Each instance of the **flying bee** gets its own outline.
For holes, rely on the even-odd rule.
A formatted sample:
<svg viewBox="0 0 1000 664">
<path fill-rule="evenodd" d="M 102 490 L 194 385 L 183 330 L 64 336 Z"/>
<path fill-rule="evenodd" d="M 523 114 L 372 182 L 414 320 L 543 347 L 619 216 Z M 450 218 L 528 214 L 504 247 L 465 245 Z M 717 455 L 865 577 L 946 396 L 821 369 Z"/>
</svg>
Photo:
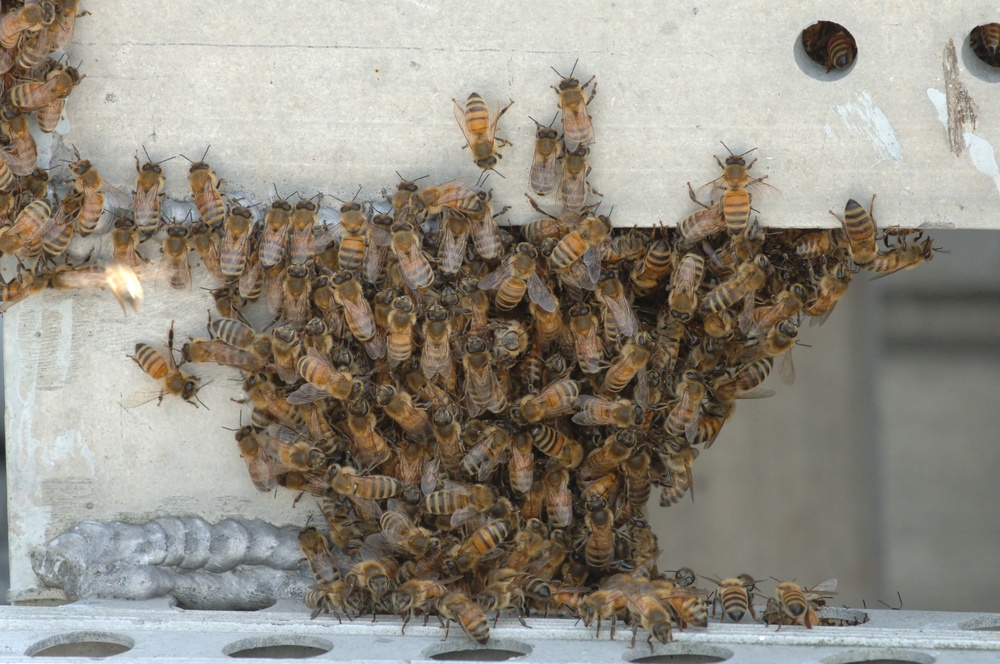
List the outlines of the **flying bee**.
<svg viewBox="0 0 1000 664">
<path fill-rule="evenodd" d="M 585 84 L 581 85 L 579 79 L 573 77 L 576 63 L 568 76 L 563 76 L 556 71 L 561 78 L 558 88 L 553 87 L 559 95 L 559 107 L 563 114 L 562 124 L 566 149 L 570 151 L 576 150 L 580 146 L 587 146 L 595 141 L 595 137 L 592 123 L 587 107 L 596 94 L 597 85 L 596 81 L 588 97 L 585 90 L 596 77 L 592 76 Z"/>
<path fill-rule="evenodd" d="M 343 270 L 335 275 L 333 279 L 333 293 L 335 301 L 343 307 L 345 320 L 351 332 L 358 341 L 363 344 L 369 357 L 374 360 L 384 356 L 386 351 L 385 339 L 379 332 L 376 326 L 373 312 L 367 300 L 364 296 L 362 285 L 351 272 Z"/>
<path fill-rule="evenodd" d="M 538 275 L 536 269 L 537 250 L 529 243 L 520 243 L 509 257 L 505 259 L 501 267 L 482 278 L 477 285 L 483 291 L 497 290 L 495 306 L 500 311 L 510 311 L 520 303 L 526 293 L 531 301 L 547 312 L 556 312 L 556 303 L 551 292 Z"/>
<path fill-rule="evenodd" d="M 484 340 L 477 336 L 472 336 L 467 339 L 465 346 L 465 353 L 462 358 L 462 362 L 465 378 L 465 392 L 474 416 L 483 410 L 488 410 L 494 413 L 499 413 L 507 409 L 507 400 L 492 366 L 490 352 Z"/>
<path fill-rule="evenodd" d="M 579 395 L 576 400 L 576 406 L 579 411 L 573 416 L 572 421 L 582 426 L 594 426 L 609 425 L 621 428 L 628 428 L 634 426 L 642 417 L 642 409 L 631 401 L 627 399 L 618 399 L 612 400 L 586 395 Z"/>
<path fill-rule="evenodd" d="M 549 456 L 563 466 L 569 468 L 576 468 L 582 462 L 585 452 L 581 444 L 558 430 L 545 424 L 536 423 L 529 426 L 527 432 L 531 442 L 538 450 Z"/>
<path fill-rule="evenodd" d="M 853 199 L 849 199 L 845 207 L 844 217 L 837 216 L 831 209 L 830 214 L 841 222 L 847 238 L 850 255 L 852 260 L 856 265 L 863 266 L 873 262 L 877 256 L 877 228 L 873 216 L 875 195 L 873 195 L 870 205 L 871 212 L 867 211 Z"/>
<path fill-rule="evenodd" d="M 162 250 L 162 257 L 159 264 L 157 279 L 157 285 L 161 288 L 166 285 L 174 289 L 186 289 L 190 287 L 191 281 L 190 265 L 188 260 L 189 246 L 189 229 L 181 223 L 169 224 L 166 228 L 166 236 L 163 241 Z"/>
<path fill-rule="evenodd" d="M 633 293 L 638 297 L 642 297 L 651 293 L 670 273 L 673 267 L 671 260 L 672 253 L 669 243 L 662 239 L 654 242 L 648 247 L 642 260 L 636 261 L 630 273 L 630 278 Z"/>
<path fill-rule="evenodd" d="M 392 310 L 389 316 L 387 335 L 387 360 L 390 366 L 394 367 L 408 360 L 412 354 L 414 343 L 414 328 L 416 320 L 415 307 L 411 298 L 407 296 L 399 296 L 393 301 Z"/>
<path fill-rule="evenodd" d="M 453 384 L 454 368 L 451 352 L 451 343 L 452 325 L 448 311 L 441 304 L 434 304 L 428 308 L 422 330 L 424 340 L 420 360 L 421 369 L 428 380 L 432 380 L 439 375 L 446 384 Z"/>
<path fill-rule="evenodd" d="M 165 178 L 159 164 L 164 162 L 152 162 L 147 153 L 147 161 L 141 165 L 136 155 L 136 181 L 133 193 L 133 209 L 137 228 L 144 239 L 150 237 L 158 230 L 161 219 L 161 204 L 164 196 Z"/>
<path fill-rule="evenodd" d="M 589 148 L 581 145 L 572 151 L 568 151 L 562 156 L 563 164 L 563 172 L 558 184 L 557 195 L 558 202 L 566 209 L 576 213 L 581 213 L 585 206 L 588 191 L 590 187 L 587 180 L 590 170 L 587 159 Z"/>
<path fill-rule="evenodd" d="M 556 187 L 558 180 L 558 164 L 561 153 L 561 144 L 559 140 L 559 132 L 551 125 L 543 126 L 533 119 L 536 125 L 536 138 L 530 171 L 529 182 L 533 191 L 540 196 L 551 193 Z"/>
<path fill-rule="evenodd" d="M 604 352 L 598 325 L 598 320 L 591 307 L 582 303 L 573 306 L 569 311 L 569 323 L 568 328 L 576 349 L 577 361 L 582 371 L 587 374 L 597 374 L 602 368 Z"/>
<path fill-rule="evenodd" d="M 297 359 L 296 366 L 296 372 L 307 382 L 295 391 L 287 396 L 289 404 L 298 405 L 326 398 L 334 398 L 342 401 L 360 394 L 363 388 L 361 381 L 356 379 L 348 372 L 335 368 L 325 355 L 321 354 L 314 349 L 309 349 L 304 356 Z"/>
<path fill-rule="evenodd" d="M 226 208 L 218 188 L 220 181 L 215 173 L 204 159 L 207 154 L 208 148 L 200 161 L 191 163 L 188 179 L 195 205 L 198 210 L 201 220 L 214 228 L 218 227 L 226 220 Z"/>
<path fill-rule="evenodd" d="M 692 252 L 685 255 L 682 259 L 674 272 L 668 299 L 669 306 L 673 315 L 683 320 L 690 316 L 696 309 L 698 302 L 698 291 L 704 275 L 705 267 L 704 260 L 701 255 Z"/>
<path fill-rule="evenodd" d="M 383 409 L 385 413 L 391 418 L 405 431 L 416 438 L 422 440 L 426 435 L 429 425 L 429 419 L 426 410 L 414 406 L 411 394 L 384 384 L 376 390 L 376 401 Z"/>
<path fill-rule="evenodd" d="M 561 379 L 549 383 L 539 394 L 527 394 L 519 400 L 516 408 L 518 412 L 511 415 L 529 424 L 539 422 L 545 419 L 551 419 L 573 411 L 574 403 L 580 392 L 580 386 L 577 381 L 570 379 Z"/>
<path fill-rule="evenodd" d="M 70 166 L 70 170 L 75 176 L 73 184 L 74 191 L 82 195 L 82 203 L 77 218 L 77 230 L 82 237 L 88 235 L 96 230 L 104 209 L 104 195 L 101 191 L 103 180 L 97 169 L 93 167 L 90 161 L 79 159 Z"/>
<path fill-rule="evenodd" d="M 400 493 L 402 486 L 395 478 L 382 475 L 361 475 L 354 468 L 332 464 L 329 469 L 327 478 L 331 489 L 340 495 L 353 496 L 368 500 L 380 500 L 393 497 Z"/>
<path fill-rule="evenodd" d="M 24 32 L 37 32 L 51 25 L 57 18 L 55 6 L 50 2 L 45 1 L 37 4 L 27 5 L 6 13 L 0 21 L 0 46 L 11 51 L 15 49 L 19 40 Z"/>
<path fill-rule="evenodd" d="M 476 484 L 474 485 L 459 485 L 432 492 L 424 498 L 423 508 L 428 514 L 443 515 L 451 515 L 451 527 L 458 527 L 469 521 L 478 514 L 485 512 L 495 504 L 496 499 L 492 489 L 485 485 Z"/>
<path fill-rule="evenodd" d="M 438 614 L 446 624 L 445 641 L 447 637 L 451 622 L 457 622 L 469 638 L 482 645 L 486 644 L 489 640 L 489 625 L 488 620 L 480 605 L 472 600 L 469 596 L 461 592 L 449 592 L 438 599 L 437 608 Z"/>
<path fill-rule="evenodd" d="M 220 248 L 220 270 L 223 277 L 230 282 L 241 278 L 246 269 L 253 226 L 253 212 L 249 208 L 241 206 L 234 206 L 226 217 L 224 227 L 224 235 Z"/>
<path fill-rule="evenodd" d="M 391 248 L 399 263 L 399 272 L 407 286 L 414 291 L 426 290 L 430 287 L 434 279 L 433 269 L 422 251 L 421 237 L 412 225 L 404 224 L 392 232 Z"/>
<path fill-rule="evenodd" d="M 474 92 L 469 95 L 464 108 L 454 98 L 455 116 L 466 140 L 466 144 L 472 153 L 473 160 L 479 168 L 485 170 L 494 169 L 502 155 L 497 151 L 498 146 L 510 145 L 509 141 L 496 137 L 496 129 L 498 121 L 514 102 L 497 111 L 498 105 L 491 109 L 478 93 Z"/>
<path fill-rule="evenodd" d="M 709 577 L 705 577 L 718 586 L 718 591 L 712 601 L 713 617 L 716 605 L 721 605 L 723 612 L 722 621 L 727 617 L 733 622 L 740 622 L 748 611 L 754 620 L 758 619 L 753 607 L 752 596 L 757 582 L 749 574 L 741 574 L 737 577 L 720 580 Z"/>
<path fill-rule="evenodd" d="M 197 393 L 199 389 L 198 377 L 189 375 L 178 367 L 174 358 L 173 340 L 174 336 L 173 323 L 172 321 L 168 334 L 168 351 L 165 355 L 151 346 L 142 342 L 135 344 L 135 355 L 130 357 L 147 375 L 156 380 L 162 380 L 163 384 L 158 396 L 158 406 L 162 403 L 163 396 L 170 394 L 179 396 L 185 401 L 196 407 Z"/>
</svg>

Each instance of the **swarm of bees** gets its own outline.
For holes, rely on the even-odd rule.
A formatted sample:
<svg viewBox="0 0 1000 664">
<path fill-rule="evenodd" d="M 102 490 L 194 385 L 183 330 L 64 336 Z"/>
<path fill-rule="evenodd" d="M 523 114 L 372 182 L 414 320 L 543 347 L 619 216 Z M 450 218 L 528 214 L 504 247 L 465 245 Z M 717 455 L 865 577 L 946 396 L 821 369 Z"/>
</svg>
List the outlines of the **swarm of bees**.
<svg viewBox="0 0 1000 664">
<path fill-rule="evenodd" d="M 216 303 L 205 336 L 184 342 L 176 360 L 172 325 L 166 353 L 142 341 L 131 357 L 166 395 L 196 405 L 200 379 L 182 366 L 211 363 L 240 370 L 251 420 L 236 431 L 235 440 L 256 490 L 267 493 L 279 486 L 315 497 L 326 526 L 302 529 L 299 542 L 315 584 L 304 600 L 314 617 L 388 613 L 410 618 L 434 614 L 482 644 L 504 611 L 523 621 L 530 611 L 576 615 L 588 626 L 623 619 L 652 640 L 670 641 L 673 627 L 707 627 L 709 603 L 732 622 L 752 616 L 757 583 L 750 575 L 714 581 L 715 592 L 697 588 L 690 569 L 664 576 L 657 567 L 660 550 L 645 514 L 654 486 L 661 506 L 675 505 L 694 490 L 693 462 L 714 442 L 740 399 L 769 394 L 759 387 L 776 365 L 791 380 L 790 353 L 804 317 L 822 323 L 860 269 L 886 274 L 931 260 L 935 248 L 918 230 L 893 227 L 879 232 L 869 209 L 850 199 L 836 229 L 765 231 L 753 214 L 754 195 L 771 187 L 743 152 L 716 157 L 720 176 L 689 196 L 698 209 L 671 228 L 617 230 L 589 182 L 588 154 L 597 143 L 588 106 L 596 95 L 597 82 L 559 74 L 556 119 L 538 127 L 528 183 L 534 195 L 557 206 L 553 212 L 527 194 L 537 216 L 523 225 L 500 225 L 490 190 L 461 181 L 421 185 L 404 177 L 384 202 L 342 201 L 336 226 L 319 224 L 319 200 L 275 198 L 263 213 L 220 192 L 220 179 L 204 158 L 190 164 L 188 179 L 198 218 L 172 221 L 161 209 L 165 179 L 159 162 L 139 163 L 130 208 L 108 224 L 100 176 L 94 165 L 76 155 L 69 194 L 52 202 L 43 176 L 26 167 L 13 123 L 27 111 L 51 116 L 80 76 L 27 54 L 40 41 L 59 48 L 71 31 L 77 3 L 66 0 L 14 8 L 0 22 L 5 51 L 20 73 L 45 70 L 37 87 L 9 89 L 1 108 L 19 110 L 0 127 L 7 141 L 0 250 L 18 257 L 19 274 L 2 288 L 4 307 L 45 289 L 108 285 L 125 307 L 142 297 L 134 275 L 155 273 L 156 289 L 190 289 L 192 255 L 202 262 Z M 496 169 L 506 142 L 496 134 L 502 111 L 474 92 L 454 113 L 480 174 Z M 760 617 L 766 623 L 813 625 L 832 583 L 808 589 L 783 581 Z M 113 265 L 58 263 L 74 235 L 110 231 Z M 155 266 L 139 250 L 148 241 L 161 250 Z"/>
</svg>

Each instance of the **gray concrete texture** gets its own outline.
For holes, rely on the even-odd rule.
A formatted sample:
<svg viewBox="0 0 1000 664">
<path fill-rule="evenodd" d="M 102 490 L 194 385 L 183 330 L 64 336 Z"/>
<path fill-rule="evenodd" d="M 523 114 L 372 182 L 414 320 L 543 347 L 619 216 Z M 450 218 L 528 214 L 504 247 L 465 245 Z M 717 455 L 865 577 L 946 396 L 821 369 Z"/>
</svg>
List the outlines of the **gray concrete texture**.
<svg viewBox="0 0 1000 664">
<path fill-rule="evenodd" d="M 517 221 L 529 218 L 523 200 L 535 118 L 547 123 L 555 111 L 554 66 L 565 74 L 579 56 L 578 75 L 597 74 L 600 88 L 591 108 L 597 133 L 592 179 L 622 225 L 674 222 L 693 211 L 683 183 L 711 181 L 721 138 L 737 151 L 758 146 L 756 172 L 781 191 L 755 200 L 764 224 L 797 226 L 834 224 L 826 209 L 876 193 L 879 223 L 997 227 L 998 177 L 978 140 L 997 140 L 996 119 L 983 111 L 962 155 L 953 155 L 932 94 L 959 80 L 982 110 L 994 106 L 1000 87 L 968 57 L 967 30 L 997 16 L 973 3 L 954 3 L 944 16 L 928 2 L 880 5 L 803 3 L 785 8 L 753 2 L 663 6 L 624 2 L 611 7 L 517 3 L 474 11 L 460 2 L 393 3 L 383 7 L 301 1 L 238 10 L 234 6 L 107 0 L 79 20 L 71 57 L 88 76 L 68 100 L 72 142 L 111 182 L 127 191 L 134 177 L 133 155 L 144 145 L 154 160 L 181 153 L 196 159 L 210 145 L 209 161 L 229 187 L 267 201 L 268 189 L 349 196 L 363 184 L 362 199 L 395 185 L 395 169 L 411 178 L 431 172 L 433 182 L 475 174 L 452 116 L 451 101 L 476 89 L 488 99 L 516 100 L 499 132 L 514 142 L 489 184 Z M 745 402 L 695 469 L 695 501 L 653 512 L 667 565 L 689 565 L 706 574 L 793 577 L 808 585 L 837 576 L 843 603 L 853 606 L 902 594 L 907 608 L 996 610 L 998 528 L 988 526 L 998 489 L 987 472 L 995 452 L 985 400 L 997 357 L 995 333 L 957 362 L 954 347 L 942 342 L 918 354 L 896 351 L 884 340 L 914 335 L 940 311 L 905 294 L 975 292 L 996 298 L 999 247 L 995 234 L 966 232 L 943 244 L 955 251 L 924 267 L 873 284 L 857 283 L 825 326 L 803 331 L 792 388 L 772 377 L 776 398 Z M 126 357 L 136 341 L 161 342 L 172 319 L 179 338 L 203 334 L 209 295 L 197 288 L 186 294 L 151 292 L 139 316 L 124 316 L 106 293 L 45 294 L 22 303 L 5 315 L 12 598 L 38 597 L 29 552 L 81 519 L 144 521 L 166 514 L 198 514 L 213 522 L 234 516 L 301 525 L 315 508 L 306 499 L 293 508 L 291 494 L 256 495 L 228 430 L 240 422 L 234 371 L 199 367 L 207 411 L 171 399 L 130 409 L 122 405 L 152 383 Z M 831 83 L 795 49 L 798 32 L 818 18 L 848 25 L 859 42 L 859 60 L 847 76 Z M 186 161 L 166 163 L 169 195 L 186 198 Z M 957 45 L 958 71 L 946 82 L 941 57 L 949 38 Z M 967 574 L 942 574 L 960 548 Z M 972 329 L 969 306 L 956 316 L 953 331 Z"/>
</svg>

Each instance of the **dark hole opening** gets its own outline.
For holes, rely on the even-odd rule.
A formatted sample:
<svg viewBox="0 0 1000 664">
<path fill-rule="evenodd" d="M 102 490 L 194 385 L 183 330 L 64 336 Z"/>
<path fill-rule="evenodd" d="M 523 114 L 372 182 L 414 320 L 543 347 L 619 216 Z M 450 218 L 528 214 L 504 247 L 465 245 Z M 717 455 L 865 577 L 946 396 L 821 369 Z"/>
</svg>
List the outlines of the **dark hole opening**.
<svg viewBox="0 0 1000 664">
<path fill-rule="evenodd" d="M 75 657 L 102 658 L 114 656 L 132 650 L 129 646 L 109 642 L 89 641 L 57 644 L 33 654 L 32 657 Z"/>
<path fill-rule="evenodd" d="M 228 657 L 237 658 L 293 659 L 301 659 L 315 657 L 330 652 L 326 649 L 317 647 L 300 645 L 270 645 L 250 648 L 230 653 Z"/>
<path fill-rule="evenodd" d="M 525 656 L 525 653 L 511 650 L 483 648 L 484 649 L 470 649 L 450 651 L 430 656 L 430 659 L 442 661 L 504 661 Z"/>
<path fill-rule="evenodd" d="M 854 36 L 843 25 L 830 21 L 820 20 L 803 30 L 800 36 L 803 49 L 808 58 L 824 68 L 828 76 L 832 77 L 839 73 L 845 73 L 853 67 L 858 55 L 858 48 Z"/>
</svg>

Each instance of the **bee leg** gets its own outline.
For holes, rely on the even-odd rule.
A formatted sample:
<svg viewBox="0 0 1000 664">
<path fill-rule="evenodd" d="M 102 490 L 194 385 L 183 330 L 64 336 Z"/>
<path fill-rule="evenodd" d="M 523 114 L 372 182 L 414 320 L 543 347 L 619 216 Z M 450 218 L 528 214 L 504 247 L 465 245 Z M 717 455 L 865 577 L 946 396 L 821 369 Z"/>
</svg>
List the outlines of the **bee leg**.
<svg viewBox="0 0 1000 664">
<path fill-rule="evenodd" d="M 631 643 L 629 647 L 631 649 L 635 648 L 636 644 L 637 635 L 638 629 L 638 623 L 633 625 L 633 626 Z"/>
<path fill-rule="evenodd" d="M 614 640 L 614 634 L 615 636 L 617 618 L 616 614 L 612 614 L 611 619 L 610 640 Z M 634 647 L 634 641 L 633 644 Z"/>
<path fill-rule="evenodd" d="M 447 641 L 448 639 L 449 634 L 450 630 L 450 621 L 451 623 L 450 619 L 449 621 L 445 623 L 445 628 L 446 630 L 445 635 L 442 641 Z"/>
<path fill-rule="evenodd" d="M 407 613 L 403 618 L 401 630 L 401 634 L 405 635 L 405 628 L 410 619 L 411 615 L 411 614 Z"/>
</svg>

